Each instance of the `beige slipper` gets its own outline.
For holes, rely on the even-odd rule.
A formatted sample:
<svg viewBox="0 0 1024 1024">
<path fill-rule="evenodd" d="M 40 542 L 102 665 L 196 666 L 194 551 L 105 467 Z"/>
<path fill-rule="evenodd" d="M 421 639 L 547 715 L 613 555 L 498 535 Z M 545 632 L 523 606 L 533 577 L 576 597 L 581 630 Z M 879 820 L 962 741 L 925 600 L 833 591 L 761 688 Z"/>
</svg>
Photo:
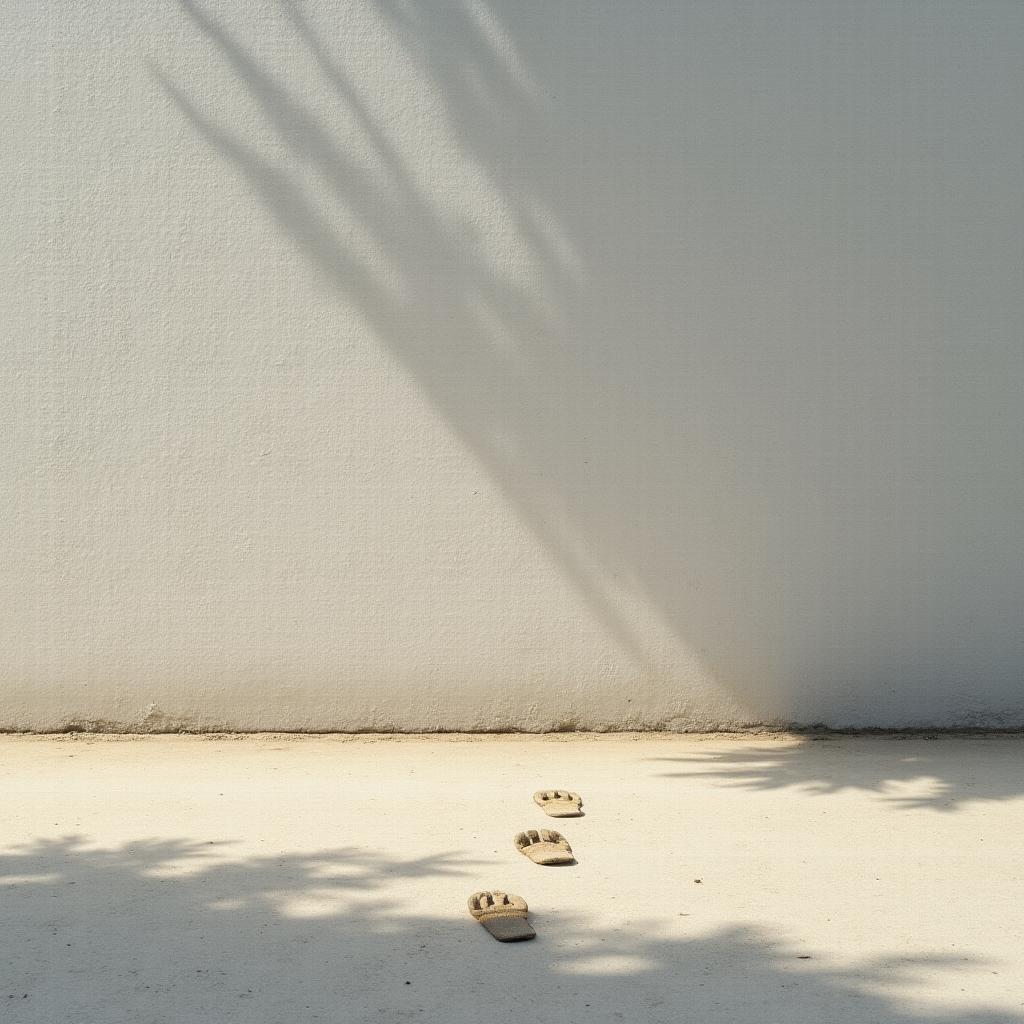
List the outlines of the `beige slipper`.
<svg viewBox="0 0 1024 1024">
<path fill-rule="evenodd" d="M 470 914 L 483 925 L 493 937 L 502 942 L 510 942 L 521 941 L 535 938 L 536 932 L 527 921 L 528 907 L 526 901 L 520 897 L 500 891 L 474 893 L 468 900 Z"/>
<path fill-rule="evenodd" d="M 551 790 L 536 792 L 533 798 L 536 804 L 542 808 L 550 817 L 575 817 L 583 815 L 581 808 L 582 802 L 581 797 L 577 794 L 569 791 Z"/>
<path fill-rule="evenodd" d="M 556 865 L 573 863 L 575 859 L 569 843 L 559 832 L 545 829 L 540 830 L 532 829 L 516 835 L 514 842 L 518 851 L 535 863 L 541 865 Z"/>
</svg>

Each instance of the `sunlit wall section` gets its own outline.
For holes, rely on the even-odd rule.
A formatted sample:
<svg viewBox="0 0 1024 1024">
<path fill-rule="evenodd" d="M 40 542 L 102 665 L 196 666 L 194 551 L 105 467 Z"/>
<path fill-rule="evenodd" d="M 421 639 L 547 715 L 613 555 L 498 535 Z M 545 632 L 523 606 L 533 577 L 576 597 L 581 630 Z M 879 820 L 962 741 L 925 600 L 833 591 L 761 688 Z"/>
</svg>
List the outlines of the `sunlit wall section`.
<svg viewBox="0 0 1024 1024">
<path fill-rule="evenodd" d="M 3 124 L 0 256 L 0 488 L 5 555 L 0 572 L 0 729 L 705 729 L 782 722 L 839 726 L 1024 726 L 1024 485 L 1023 481 L 1024 262 L 1023 7 L 1014 3 L 580 2 L 197 0 L 26 3 L 0 0 Z"/>
</svg>

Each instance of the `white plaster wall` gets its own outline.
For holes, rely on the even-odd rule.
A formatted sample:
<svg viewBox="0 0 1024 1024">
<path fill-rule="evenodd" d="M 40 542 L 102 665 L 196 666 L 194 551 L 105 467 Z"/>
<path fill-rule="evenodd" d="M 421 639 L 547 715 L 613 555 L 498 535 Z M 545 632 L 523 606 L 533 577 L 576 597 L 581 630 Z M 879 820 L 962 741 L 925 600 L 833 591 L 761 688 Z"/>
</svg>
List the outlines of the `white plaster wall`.
<svg viewBox="0 0 1024 1024">
<path fill-rule="evenodd" d="M 1022 725 L 1024 240 L 1024 5 L 1010 0 L 659 3 L 442 0 L 1 0 L 0 403 L 3 562 L 0 566 L 0 727 L 346 729 L 702 727 L 772 721 L 850 725 Z"/>
</svg>

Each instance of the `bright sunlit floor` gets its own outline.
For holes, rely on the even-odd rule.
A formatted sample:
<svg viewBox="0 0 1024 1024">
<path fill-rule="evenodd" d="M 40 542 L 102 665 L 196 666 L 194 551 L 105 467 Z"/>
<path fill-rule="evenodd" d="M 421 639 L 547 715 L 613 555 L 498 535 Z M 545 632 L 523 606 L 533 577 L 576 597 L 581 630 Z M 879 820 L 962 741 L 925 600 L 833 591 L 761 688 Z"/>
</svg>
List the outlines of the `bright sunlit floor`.
<svg viewBox="0 0 1024 1024">
<path fill-rule="evenodd" d="M 1024 737 L 689 737 L 660 734 L 635 736 L 359 737 L 250 736 L 244 737 L 0 737 L 0 1019 L 10 1024 L 301 1024 L 308 1021 L 572 1024 L 578 1022 L 787 1024 L 1024 1022 Z M 502 888 L 527 899 L 537 941 L 499 945 L 466 912 L 470 892 Z M 530 827 L 555 827 L 571 841 L 579 863 L 568 867 L 538 867 L 514 849 L 514 835 Z M 555 822 L 531 802 L 538 788 L 572 788 L 583 794 L 585 817 Z"/>
</svg>

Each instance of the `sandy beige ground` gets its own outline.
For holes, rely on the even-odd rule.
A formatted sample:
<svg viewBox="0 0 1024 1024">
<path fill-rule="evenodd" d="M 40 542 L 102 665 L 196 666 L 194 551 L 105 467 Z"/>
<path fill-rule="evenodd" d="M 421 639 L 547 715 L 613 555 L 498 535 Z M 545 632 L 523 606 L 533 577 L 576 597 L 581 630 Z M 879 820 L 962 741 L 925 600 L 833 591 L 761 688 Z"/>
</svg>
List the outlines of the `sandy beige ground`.
<svg viewBox="0 0 1024 1024">
<path fill-rule="evenodd" d="M 0 1019 L 7 1024 L 287 1024 L 317 1021 L 557 1024 L 615 1022 L 723 1024 L 919 1024 L 1024 1021 L 1024 743 L 1021 737 L 780 739 L 603 736 L 402 738 L 288 737 L 11 737 L 0 737 Z M 586 816 L 563 824 L 580 863 L 568 868 L 538 868 L 512 848 L 515 832 L 549 822 L 531 800 L 534 790 L 566 786 L 584 794 Z M 516 947 L 495 943 L 465 910 L 468 894 L 489 887 L 520 893 L 528 900 L 539 939 Z"/>
</svg>

